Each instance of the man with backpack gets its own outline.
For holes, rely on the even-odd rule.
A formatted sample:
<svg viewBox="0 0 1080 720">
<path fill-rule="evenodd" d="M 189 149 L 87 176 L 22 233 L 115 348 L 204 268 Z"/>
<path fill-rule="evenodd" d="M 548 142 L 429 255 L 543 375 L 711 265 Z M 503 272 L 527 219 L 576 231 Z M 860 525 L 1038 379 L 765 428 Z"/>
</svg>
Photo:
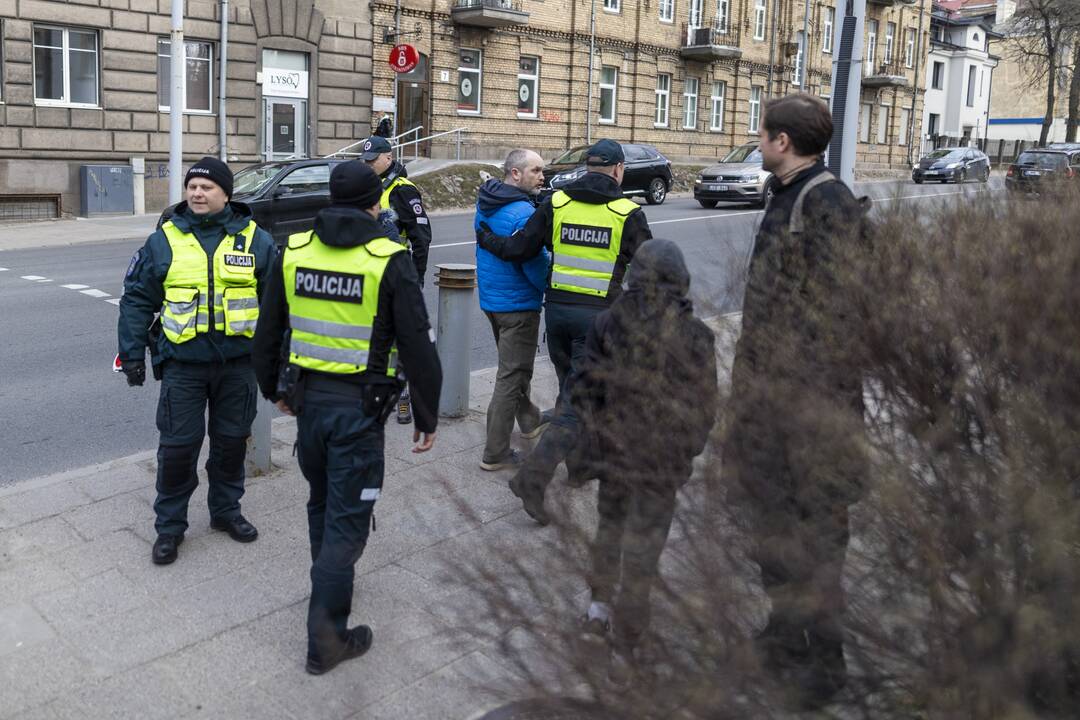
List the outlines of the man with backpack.
<svg viewBox="0 0 1080 720">
<path fill-rule="evenodd" d="M 863 207 L 848 188 L 824 168 L 821 157 L 832 137 L 832 123 L 827 104 L 812 96 L 797 93 L 767 103 L 760 134 L 764 167 L 778 179 L 778 187 L 760 225 L 749 267 L 740 338 L 736 349 L 723 453 L 723 471 L 728 500 L 739 507 L 736 517 L 747 523 L 763 585 L 772 605 L 768 623 L 754 641 L 765 669 L 806 708 L 822 707 L 846 684 L 843 638 L 844 595 L 840 579 L 849 537 L 848 506 L 860 498 L 866 467 L 862 455 L 862 383 L 851 348 L 856 347 L 835 290 L 846 267 L 836 261 L 836 251 L 861 241 Z"/>
</svg>

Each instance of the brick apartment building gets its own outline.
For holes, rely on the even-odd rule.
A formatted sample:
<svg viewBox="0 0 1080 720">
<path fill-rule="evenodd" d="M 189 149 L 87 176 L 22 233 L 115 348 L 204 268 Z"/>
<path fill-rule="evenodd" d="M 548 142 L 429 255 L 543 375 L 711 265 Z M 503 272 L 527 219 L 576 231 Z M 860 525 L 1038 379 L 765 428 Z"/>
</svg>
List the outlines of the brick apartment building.
<svg viewBox="0 0 1080 720">
<path fill-rule="evenodd" d="M 168 186 L 170 25 L 171 0 L 0 0 L 0 219 L 79 213 L 79 166 L 86 164 L 127 164 L 135 157 L 145 162 L 145 209 L 153 212 L 166 204 Z M 229 4 L 226 150 L 234 169 L 265 159 L 330 153 L 370 131 L 371 23 L 368 3 L 344 0 L 231 0 Z M 185 164 L 219 151 L 219 68 L 221 3 L 210 0 L 186 0 L 184 31 L 186 51 L 184 137 Z"/>
<path fill-rule="evenodd" d="M 755 137 L 762 106 L 767 98 L 803 90 L 826 97 L 830 92 L 835 22 L 838 16 L 833 0 L 811 2 L 807 38 L 803 35 L 804 0 L 402 0 L 373 2 L 374 114 L 397 111 L 399 132 L 423 125 L 423 135 L 463 128 L 463 155 L 493 157 L 521 143 L 549 154 L 600 137 L 653 144 L 671 158 L 714 158 Z M 862 86 L 858 166 L 861 171 L 907 168 L 921 133 L 923 92 L 930 12 L 929 0 L 870 0 L 867 5 L 865 75 Z M 399 79 L 396 98 L 394 73 L 386 62 L 391 48 L 397 42 L 414 45 L 421 53 L 421 65 Z M 456 135 L 432 141 L 431 154 L 451 157 L 457 150 Z M 589 72 L 590 43 L 594 46 L 592 83 Z M 804 89 L 800 71 L 804 61 L 807 69 Z"/>
</svg>

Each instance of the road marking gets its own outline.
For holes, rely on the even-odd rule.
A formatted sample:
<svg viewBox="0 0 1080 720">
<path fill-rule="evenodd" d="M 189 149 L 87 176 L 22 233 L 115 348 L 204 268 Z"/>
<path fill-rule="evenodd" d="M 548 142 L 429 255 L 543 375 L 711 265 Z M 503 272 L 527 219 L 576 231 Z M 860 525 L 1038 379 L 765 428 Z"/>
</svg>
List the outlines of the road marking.
<svg viewBox="0 0 1080 720">
<path fill-rule="evenodd" d="M 672 219 L 652 222 L 649 223 L 650 226 L 691 221 L 713 219 L 723 219 L 736 216 L 761 214 L 764 210 L 755 210 L 753 211 L 744 211 L 732 213 L 727 213 L 720 215 L 701 215 L 692 217 Z"/>
<path fill-rule="evenodd" d="M 5 272 L 9 270 L 9 269 L 4 267 L 0 267 L 0 272 Z"/>
<path fill-rule="evenodd" d="M 81 293 L 87 295 L 91 297 L 100 298 L 106 298 L 110 296 L 110 294 L 96 289 L 90 288 L 92 289 L 82 290 Z"/>
<path fill-rule="evenodd" d="M 457 246 L 474 245 L 476 240 L 471 241 L 433 245 L 429 246 L 432 248 L 453 247 Z"/>
<path fill-rule="evenodd" d="M 43 282 L 47 282 L 51 281 L 51 280 L 42 276 L 32 275 L 25 275 L 20 278 L 28 281 Z"/>
<path fill-rule="evenodd" d="M 85 289 L 89 287 L 88 285 L 78 284 L 67 284 L 60 286 L 66 289 L 77 290 L 81 290 Z"/>
<path fill-rule="evenodd" d="M 112 304 L 117 306 L 120 304 L 121 300 L 120 298 L 114 298 L 106 300 L 107 303 Z"/>
</svg>

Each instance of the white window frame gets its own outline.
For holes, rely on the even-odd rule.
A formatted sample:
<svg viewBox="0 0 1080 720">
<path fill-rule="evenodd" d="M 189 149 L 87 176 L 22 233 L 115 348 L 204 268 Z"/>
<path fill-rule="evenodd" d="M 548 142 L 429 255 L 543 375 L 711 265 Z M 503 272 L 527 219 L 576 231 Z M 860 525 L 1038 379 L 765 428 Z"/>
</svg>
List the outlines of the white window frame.
<svg viewBox="0 0 1080 720">
<path fill-rule="evenodd" d="M 696 130 L 698 115 L 698 102 L 700 91 L 700 79 L 696 77 L 686 77 L 684 81 L 684 94 L 683 92 L 684 104 L 683 129 Z"/>
<path fill-rule="evenodd" d="M 879 26 L 877 20 L 866 20 L 867 33 L 866 52 L 865 62 L 866 68 L 865 73 L 867 76 L 872 75 L 877 71 L 875 64 L 877 39 Z"/>
<path fill-rule="evenodd" d="M 102 87 L 101 56 L 101 43 L 100 34 L 97 30 L 78 27 L 72 27 L 47 23 L 33 23 L 31 30 L 31 47 L 32 67 L 31 74 L 34 91 L 34 105 L 39 106 L 67 107 L 76 108 L 100 108 Z M 72 31 L 91 34 L 95 37 L 95 61 L 96 71 L 97 101 L 93 103 L 79 103 L 70 100 L 71 92 L 70 52 L 69 33 Z M 36 74 L 36 48 L 42 47 L 58 49 L 52 46 L 38 46 L 34 37 L 37 29 L 62 31 L 62 51 L 63 99 L 38 98 L 36 94 L 37 89 Z M 75 52 L 88 52 L 81 50 L 75 50 Z"/>
<path fill-rule="evenodd" d="M 667 128 L 670 123 L 670 91 L 672 78 L 671 74 L 663 73 L 657 74 L 657 80 L 655 94 L 654 119 L 654 127 L 659 128 Z"/>
<path fill-rule="evenodd" d="M 913 68 L 915 39 L 916 31 L 912 28 L 907 28 L 905 31 L 905 50 L 904 63 L 906 68 Z"/>
<path fill-rule="evenodd" d="M 482 94 L 483 52 L 482 48 L 460 47 L 459 52 L 458 81 L 458 88 L 455 92 L 460 93 L 460 84 L 463 73 L 472 74 L 476 76 L 476 85 L 477 95 L 476 110 L 464 110 L 459 107 L 457 107 L 457 115 L 478 116 L 482 114 Z M 478 56 L 478 63 L 476 68 L 463 67 L 460 63 L 460 51 L 465 51 L 476 52 Z"/>
<path fill-rule="evenodd" d="M 726 34 L 729 32 L 730 24 L 730 0 L 717 0 L 717 6 L 716 29 L 717 33 Z"/>
<path fill-rule="evenodd" d="M 872 123 L 872 103 L 861 103 L 860 107 L 859 124 L 859 142 L 869 144 L 870 140 L 870 126 Z"/>
<path fill-rule="evenodd" d="M 931 89 L 938 90 L 944 90 L 945 64 L 941 61 L 933 61 L 930 72 L 931 76 Z M 941 67 L 941 73 L 937 74 L 937 67 Z"/>
<path fill-rule="evenodd" d="M 704 7 L 704 0 L 688 0 L 688 26 L 692 28 L 698 28 L 703 27 Z"/>
<path fill-rule="evenodd" d="M 612 115 L 610 118 L 604 118 L 601 113 L 602 103 L 598 103 L 598 122 L 601 124 L 614 124 L 617 119 L 617 92 L 619 69 L 615 66 L 601 66 L 599 88 L 601 99 L 605 90 L 610 90 L 612 97 L 611 107 Z M 604 69 L 611 69 L 614 74 L 614 81 L 606 84 L 603 80 L 603 73 Z"/>
<path fill-rule="evenodd" d="M 885 49 L 883 62 L 887 64 L 891 64 L 893 60 L 893 54 L 895 43 L 896 23 L 892 22 L 887 22 L 885 40 Z"/>
<path fill-rule="evenodd" d="M 541 60 L 539 56 L 523 55 L 519 57 L 518 82 L 518 87 L 519 99 L 522 80 L 528 81 L 532 80 L 532 112 L 527 112 L 517 111 L 517 117 L 524 119 L 535 119 L 538 117 L 539 101 L 539 92 Z M 534 74 L 525 73 L 521 68 L 521 61 L 525 59 L 530 59 L 535 60 L 536 64 Z"/>
<path fill-rule="evenodd" d="M 765 40 L 767 10 L 766 0 L 754 0 L 754 31 L 753 40 Z"/>
<path fill-rule="evenodd" d="M 761 118 L 761 107 L 763 91 L 763 87 L 758 85 L 754 85 L 750 87 L 749 106 L 749 134 L 755 135 L 759 134 Z"/>
<path fill-rule="evenodd" d="M 621 0 L 603 0 L 602 8 L 604 12 L 617 13 L 621 13 Z"/>
<path fill-rule="evenodd" d="M 663 23 L 673 23 L 675 14 L 675 0 L 659 0 L 659 20 Z"/>
<path fill-rule="evenodd" d="M 5 36 L 4 34 L 5 28 L 4 23 L 5 23 L 4 19 L 0 18 L 0 105 L 3 105 L 4 67 L 5 69 L 4 60 L 4 56 L 2 40 Z"/>
<path fill-rule="evenodd" d="M 802 31 L 800 29 L 796 34 L 796 39 L 797 51 L 795 57 L 793 70 L 792 85 L 801 87 L 802 83 L 802 66 L 805 56 L 804 50 L 805 46 L 805 39 Z"/>
<path fill-rule="evenodd" d="M 900 121 L 898 129 L 897 145 L 902 146 L 906 146 L 908 142 L 907 134 L 911 116 L 912 109 L 907 107 L 902 107 L 900 110 Z"/>
<path fill-rule="evenodd" d="M 712 84 L 710 102 L 710 126 L 709 128 L 711 132 L 722 132 L 724 128 L 724 113 L 726 97 L 726 81 L 714 81 Z"/>
<path fill-rule="evenodd" d="M 975 105 L 975 94 L 976 88 L 975 83 L 977 79 L 977 66 L 973 64 L 967 67 L 966 77 L 965 98 L 965 107 L 973 108 Z"/>
<path fill-rule="evenodd" d="M 890 106 L 883 104 L 878 107 L 878 114 L 876 130 L 876 143 L 880 145 L 888 145 L 889 117 Z"/>
<path fill-rule="evenodd" d="M 214 115 L 214 68 L 214 46 L 212 42 L 194 39 L 189 40 L 185 37 L 184 57 L 183 96 L 184 100 L 182 113 L 196 115 Z M 206 45 L 209 49 L 209 59 L 208 63 L 209 77 L 209 110 L 191 109 L 187 108 L 187 84 L 188 80 L 187 69 L 188 58 L 187 53 L 187 47 L 188 43 Z M 167 38 L 157 37 L 157 44 L 158 48 L 157 59 L 165 56 L 160 50 L 162 42 L 170 43 L 170 52 L 168 56 L 171 64 L 171 40 Z M 170 106 L 161 104 L 159 95 L 158 102 L 158 112 L 170 112 Z M 171 97 L 171 77 L 168 83 Z M 203 58 L 197 58 L 198 61 L 203 62 Z"/>
<path fill-rule="evenodd" d="M 835 19 L 835 8 L 831 7 L 824 7 L 822 50 L 823 53 L 831 54 L 832 50 L 834 25 Z"/>
</svg>

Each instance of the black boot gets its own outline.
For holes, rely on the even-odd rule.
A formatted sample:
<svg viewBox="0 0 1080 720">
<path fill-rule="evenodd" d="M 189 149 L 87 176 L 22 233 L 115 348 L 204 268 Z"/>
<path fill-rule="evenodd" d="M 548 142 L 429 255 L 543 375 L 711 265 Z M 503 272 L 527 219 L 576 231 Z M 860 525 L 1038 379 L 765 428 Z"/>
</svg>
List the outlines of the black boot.
<svg viewBox="0 0 1080 720">
<path fill-rule="evenodd" d="M 160 534 L 157 538 L 153 546 L 152 553 L 152 563 L 159 565 L 165 565 L 173 563 L 178 558 L 178 547 L 183 541 L 183 535 L 165 534 Z"/>
<path fill-rule="evenodd" d="M 362 625 L 349 629 L 345 641 L 333 648 L 316 656 L 309 653 L 306 663 L 306 670 L 309 674 L 320 675 L 329 671 L 342 662 L 361 656 L 369 650 L 373 641 L 373 633 L 369 626 Z"/>
<path fill-rule="evenodd" d="M 522 500 L 523 508 L 528 515 L 541 526 L 549 525 L 550 519 L 544 508 L 544 497 L 542 491 L 537 491 L 520 472 L 507 483 L 513 494 Z"/>
</svg>

